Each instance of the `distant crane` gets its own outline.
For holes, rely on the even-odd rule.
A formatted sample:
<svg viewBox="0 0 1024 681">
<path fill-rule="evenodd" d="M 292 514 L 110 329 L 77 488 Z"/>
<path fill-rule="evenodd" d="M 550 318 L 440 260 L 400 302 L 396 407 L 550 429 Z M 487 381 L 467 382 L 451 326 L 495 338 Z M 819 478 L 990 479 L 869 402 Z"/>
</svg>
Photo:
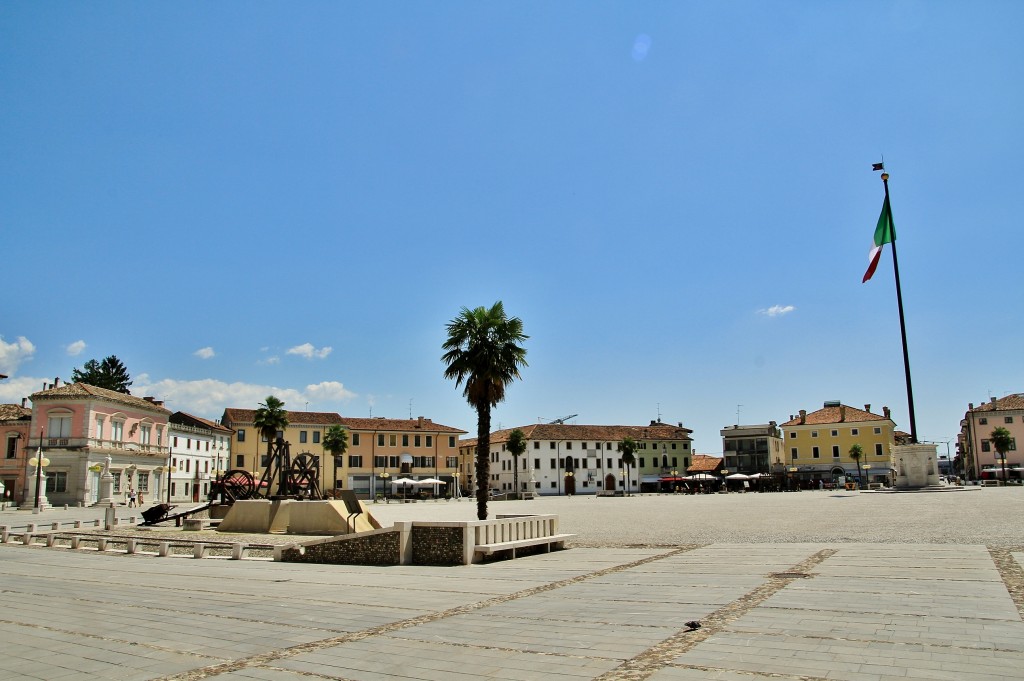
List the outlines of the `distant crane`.
<svg viewBox="0 0 1024 681">
<path fill-rule="evenodd" d="M 550 424 L 563 424 L 567 421 L 577 417 L 579 414 L 573 414 L 568 416 L 553 420 L 548 423 Z"/>
</svg>

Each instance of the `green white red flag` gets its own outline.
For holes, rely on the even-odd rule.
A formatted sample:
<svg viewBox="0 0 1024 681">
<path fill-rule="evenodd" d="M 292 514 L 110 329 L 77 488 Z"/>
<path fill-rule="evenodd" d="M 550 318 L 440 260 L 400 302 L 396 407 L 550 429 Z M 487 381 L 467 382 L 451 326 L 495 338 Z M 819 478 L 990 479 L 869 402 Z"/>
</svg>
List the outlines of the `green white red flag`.
<svg viewBox="0 0 1024 681">
<path fill-rule="evenodd" d="M 886 196 L 883 205 L 876 227 L 873 240 L 873 246 L 869 254 L 869 266 L 862 279 L 862 283 L 867 282 L 873 275 L 879 262 L 883 244 L 892 243 L 895 238 L 894 227 L 888 196 Z"/>
</svg>

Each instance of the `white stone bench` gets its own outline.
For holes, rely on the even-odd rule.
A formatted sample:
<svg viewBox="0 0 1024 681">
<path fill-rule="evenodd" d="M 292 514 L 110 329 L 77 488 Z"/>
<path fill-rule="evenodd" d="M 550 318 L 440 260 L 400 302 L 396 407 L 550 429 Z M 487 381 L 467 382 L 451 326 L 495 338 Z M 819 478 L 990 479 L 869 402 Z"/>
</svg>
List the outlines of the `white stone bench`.
<svg viewBox="0 0 1024 681">
<path fill-rule="evenodd" d="M 471 527 L 473 562 L 480 562 L 484 557 L 504 552 L 510 552 L 511 557 L 515 559 L 517 549 L 540 546 L 544 546 L 546 552 L 563 549 L 565 542 L 576 535 L 558 533 L 558 517 L 554 515 L 527 515 L 523 516 L 498 516 L 495 520 L 474 522 Z"/>
</svg>

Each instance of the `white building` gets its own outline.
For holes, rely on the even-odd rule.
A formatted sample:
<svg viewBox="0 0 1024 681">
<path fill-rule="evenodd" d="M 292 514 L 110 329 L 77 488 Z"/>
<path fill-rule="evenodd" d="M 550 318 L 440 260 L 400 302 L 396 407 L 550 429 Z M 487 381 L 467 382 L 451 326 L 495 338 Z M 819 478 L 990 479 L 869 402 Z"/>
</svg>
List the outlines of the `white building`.
<svg viewBox="0 0 1024 681">
<path fill-rule="evenodd" d="M 231 468 L 230 447 L 233 431 L 220 423 L 179 411 L 171 415 L 168 420 L 171 470 L 170 487 L 161 489 L 159 498 L 153 497 L 152 502 L 163 501 L 171 504 L 204 501 L 209 494 L 211 481 L 216 480 L 217 472 Z"/>
</svg>

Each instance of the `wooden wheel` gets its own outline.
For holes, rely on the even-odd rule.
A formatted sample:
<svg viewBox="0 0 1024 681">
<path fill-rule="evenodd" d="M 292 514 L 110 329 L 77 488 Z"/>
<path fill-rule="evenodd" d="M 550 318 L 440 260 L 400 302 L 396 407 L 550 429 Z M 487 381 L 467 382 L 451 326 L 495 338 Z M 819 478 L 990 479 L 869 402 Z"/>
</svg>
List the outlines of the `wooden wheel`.
<svg viewBox="0 0 1024 681">
<path fill-rule="evenodd" d="M 254 477 L 247 471 L 238 469 L 228 470 L 221 481 L 225 497 L 235 500 L 245 500 L 255 497 L 256 483 Z"/>
<path fill-rule="evenodd" d="M 303 453 L 294 458 L 288 474 L 289 494 L 300 495 L 307 492 L 314 492 L 318 490 L 318 480 L 319 474 L 317 457 L 309 453 Z"/>
</svg>

